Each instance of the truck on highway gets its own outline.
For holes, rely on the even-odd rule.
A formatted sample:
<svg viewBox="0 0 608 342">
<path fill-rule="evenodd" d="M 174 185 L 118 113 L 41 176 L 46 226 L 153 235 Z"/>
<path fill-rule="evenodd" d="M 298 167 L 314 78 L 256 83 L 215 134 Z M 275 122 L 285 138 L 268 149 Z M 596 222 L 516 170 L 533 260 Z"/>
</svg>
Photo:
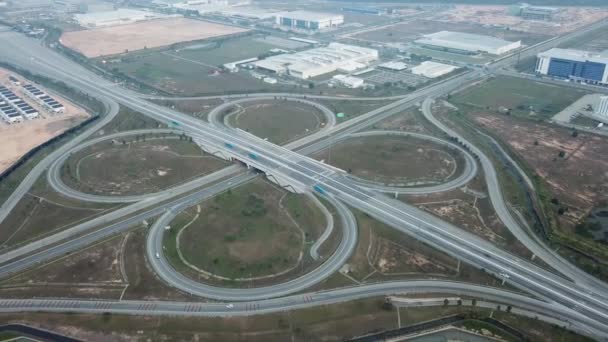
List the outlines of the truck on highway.
<svg viewBox="0 0 608 342">
<path fill-rule="evenodd" d="M 314 186 L 313 189 L 317 192 L 321 194 L 326 194 L 326 190 L 320 185 L 318 184 Z"/>
</svg>

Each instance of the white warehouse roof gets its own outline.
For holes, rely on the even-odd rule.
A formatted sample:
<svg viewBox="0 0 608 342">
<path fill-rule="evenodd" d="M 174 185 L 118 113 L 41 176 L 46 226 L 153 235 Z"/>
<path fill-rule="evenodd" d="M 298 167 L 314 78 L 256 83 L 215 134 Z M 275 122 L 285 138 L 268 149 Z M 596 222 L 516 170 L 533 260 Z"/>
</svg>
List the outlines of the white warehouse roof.
<svg viewBox="0 0 608 342">
<path fill-rule="evenodd" d="M 441 47 L 451 49 L 472 52 L 484 52 L 494 54 L 502 54 L 520 47 L 521 45 L 521 41 L 514 42 L 508 41 L 490 36 L 458 32 L 446 31 L 441 31 L 435 33 L 426 35 L 422 38 L 415 41 L 417 44 Z"/>
<path fill-rule="evenodd" d="M 429 78 L 435 78 L 449 73 L 459 68 L 452 65 L 444 64 L 430 61 L 426 61 L 411 69 L 412 73 L 416 75 L 420 75 Z"/>
<path fill-rule="evenodd" d="M 108 26 L 121 24 L 125 24 L 162 17 L 168 17 L 168 15 L 146 11 L 127 9 L 118 9 L 118 10 L 88 13 L 84 14 L 75 14 L 74 17 L 81 26 L 89 27 L 104 26 Z"/>
<path fill-rule="evenodd" d="M 320 12 L 302 11 L 293 11 L 291 12 L 285 12 L 277 14 L 278 16 L 297 20 L 310 21 L 325 21 L 333 19 L 344 16 L 340 14 L 324 13 Z"/>
<path fill-rule="evenodd" d="M 337 43 L 331 43 L 326 47 L 321 47 L 291 54 L 286 54 L 273 56 L 257 62 L 253 63 L 256 67 L 272 71 L 278 73 L 287 73 L 295 77 L 305 79 L 321 75 L 335 71 L 343 66 L 347 67 L 356 63 L 360 63 L 363 67 L 368 65 L 372 61 L 378 59 L 378 51 L 373 49 Z"/>
<path fill-rule="evenodd" d="M 546 57 L 562 59 L 583 62 L 587 61 L 608 64 L 608 54 L 600 53 L 596 53 L 580 50 L 570 49 L 552 48 L 552 49 L 539 53 L 538 56 L 540 58 Z"/>
</svg>

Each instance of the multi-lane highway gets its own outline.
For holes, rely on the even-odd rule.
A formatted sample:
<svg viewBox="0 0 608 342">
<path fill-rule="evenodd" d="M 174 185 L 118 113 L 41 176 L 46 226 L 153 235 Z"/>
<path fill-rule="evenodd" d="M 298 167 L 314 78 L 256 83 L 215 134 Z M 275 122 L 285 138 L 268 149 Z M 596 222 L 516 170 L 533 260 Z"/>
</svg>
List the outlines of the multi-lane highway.
<svg viewBox="0 0 608 342">
<path fill-rule="evenodd" d="M 335 199 L 338 207 L 343 202 L 365 212 L 397 229 L 491 273 L 507 278 L 510 283 L 548 301 L 536 303 L 537 309 L 551 306 L 554 315 L 587 329 L 587 334 L 597 337 L 608 337 L 608 303 L 603 295 L 597 292 L 596 287 L 604 288 L 606 284 L 587 278 L 581 280 L 571 275 L 580 275 L 577 269 L 550 255 L 546 256 L 557 270 L 574 278 L 578 282 L 572 282 L 498 249 L 490 243 L 405 204 L 364 188 L 335 168 L 242 132 L 224 127 L 214 127 L 175 111 L 155 105 L 144 100 L 138 94 L 119 88 L 69 61 L 13 33 L 0 33 L 0 38 L 7 43 L 8 49 L 0 51 L 0 58 L 12 63 L 66 82 L 96 96 L 107 99 L 108 103 L 118 102 L 165 123 L 179 123 L 181 129 L 203 144 L 289 182 L 297 188 L 312 189 Z M 326 136 L 350 134 L 378 120 L 398 112 L 427 96 L 435 97 L 457 89 L 483 75 L 481 70 L 464 74 L 397 99 L 394 103 L 329 129 L 314 134 L 293 144 L 304 147 L 299 152 L 319 150 L 334 142 Z M 186 291 L 217 299 L 243 300 L 239 290 L 216 289 L 186 282 L 168 266 L 163 258 L 151 258 L 155 270 L 169 283 Z M 410 286 L 408 282 L 371 285 L 313 294 L 303 298 L 305 303 L 320 304 L 330 297 L 336 301 L 353 299 L 352 293 L 357 292 L 361 297 L 380 294 L 393 293 Z M 252 304 L 254 309 L 262 303 L 285 310 L 299 307 L 297 302 L 284 301 L 295 297 L 280 297 L 292 292 L 279 288 L 260 288 L 249 294 L 258 299 L 269 298 Z M 300 291 L 330 274 L 319 271 L 326 267 L 330 269 L 344 261 L 335 262 L 337 252 L 298 287 Z M 0 302 L 0 310 L 27 310 L 27 302 Z M 155 234 L 150 234 L 148 241 L 148 253 L 158 250 L 160 238 Z M 175 210 L 195 203 L 182 200 L 164 214 L 163 218 L 170 218 Z M 135 309 L 112 304 L 107 308 L 120 312 L 142 312 Z M 73 145 L 56 154 L 40 171 L 39 176 L 43 170 L 73 147 Z M 499 209 L 504 205 L 498 184 L 495 185 L 497 203 L 493 202 Z M 53 303 L 39 302 L 35 308 L 53 310 Z M 216 185 L 215 192 L 225 189 L 233 184 L 221 183 Z M 15 258 L 18 253 L 9 254 L 1 257 L 5 262 Z M 170 312 L 152 305 L 150 311 L 155 313 Z M 30 189 L 26 184 L 13 194 L 15 198 L 20 198 L 19 191 Z M 30 254 L 42 258 L 53 251 Z M 435 289 L 432 283 L 417 283 L 430 289 Z M 65 310 L 66 303 L 57 304 L 58 311 Z M 79 302 L 87 310 L 91 310 L 89 302 Z M 495 67 L 507 64 L 509 60 L 504 58 Z M 466 283 L 465 288 L 470 290 L 473 286 Z M 234 304 L 241 310 L 241 303 Z M 102 230 L 104 235 L 111 230 Z M 32 173 L 33 181 L 38 177 Z M 3 267 L 11 267 L 12 262 Z M 561 37 L 551 42 L 556 43 Z"/>
<path fill-rule="evenodd" d="M 319 185 L 338 199 L 375 217 L 401 231 L 435 246 L 461 259 L 495 274 L 508 274 L 512 284 L 569 307 L 578 305 L 579 309 L 600 322 L 607 321 L 608 304 L 590 289 L 580 287 L 498 249 L 493 245 L 425 213 L 404 204 L 365 190 L 358 187 L 334 169 L 324 164 L 239 131 L 214 127 L 186 115 L 155 105 L 131 95 L 129 91 L 118 89 L 93 75 L 86 75 L 86 70 L 78 70 L 78 65 L 59 71 L 53 63 L 54 58 L 46 60 L 35 60 L 36 70 L 51 70 L 59 73 L 61 78 L 81 87 L 104 95 L 120 103 L 127 104 L 133 109 L 167 124 L 178 122 L 185 132 L 209 146 L 228 153 L 232 156 L 269 174 L 279 175 L 288 180 L 297 187 L 310 188 Z M 444 91 L 443 87 L 438 87 L 435 91 Z M 230 143 L 231 148 L 226 148 L 226 143 Z"/>
</svg>

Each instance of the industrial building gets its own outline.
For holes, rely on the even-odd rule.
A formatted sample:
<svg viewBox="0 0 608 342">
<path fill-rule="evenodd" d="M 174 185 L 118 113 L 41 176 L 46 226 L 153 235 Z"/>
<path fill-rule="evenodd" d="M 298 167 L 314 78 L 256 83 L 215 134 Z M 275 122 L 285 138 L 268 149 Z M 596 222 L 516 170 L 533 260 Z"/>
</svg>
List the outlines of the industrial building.
<svg viewBox="0 0 608 342">
<path fill-rule="evenodd" d="M 108 11 L 80 14 L 75 14 L 74 18 L 78 23 L 81 26 L 88 28 L 104 27 L 128 24 L 137 22 L 166 17 L 167 15 L 152 12 L 128 9 L 119 9 L 114 11 Z"/>
<path fill-rule="evenodd" d="M 60 103 L 56 100 L 42 91 L 36 87 L 30 84 L 27 84 L 23 86 L 25 94 L 32 99 L 41 105 L 45 109 L 51 113 L 63 113 L 65 110 L 65 106 Z"/>
<path fill-rule="evenodd" d="M 598 106 L 595 112 L 595 114 L 604 118 L 608 119 L 608 96 L 601 96 L 600 99 Z"/>
<path fill-rule="evenodd" d="M 279 74 L 285 74 L 302 79 L 307 79 L 336 71 L 345 68 L 350 69 L 354 66 L 361 68 L 367 67 L 371 61 L 378 60 L 378 51 L 373 49 L 337 43 L 331 43 L 327 46 L 308 50 L 291 54 L 285 54 L 274 56 L 252 63 L 257 68 L 272 72 Z"/>
<path fill-rule="evenodd" d="M 429 48 L 457 53 L 470 54 L 486 53 L 496 55 L 501 55 L 517 49 L 521 47 L 521 41 L 512 42 L 489 36 L 475 34 L 447 31 L 442 31 L 431 34 L 424 35 L 424 37 L 415 41 L 416 44 Z"/>
<path fill-rule="evenodd" d="M 455 70 L 460 68 L 455 66 L 446 64 L 429 61 L 426 61 L 411 69 L 413 74 L 423 76 L 429 78 L 434 78 L 442 76 L 450 73 Z"/>
<path fill-rule="evenodd" d="M 390 61 L 392 62 L 388 62 L 378 65 L 379 68 L 395 71 L 401 71 L 406 70 L 408 66 L 406 63 L 395 61 Z"/>
<path fill-rule="evenodd" d="M 360 78 L 344 75 L 336 75 L 331 78 L 346 87 L 349 88 L 355 89 L 363 87 L 365 84 L 364 80 Z"/>
<path fill-rule="evenodd" d="M 344 23 L 344 15 L 326 13 L 302 11 L 293 11 L 291 12 L 287 12 L 276 15 L 275 20 L 277 25 L 288 28 L 306 30 L 321 30 L 338 26 Z"/>
<path fill-rule="evenodd" d="M 608 55 L 604 55 L 585 51 L 570 49 L 554 48 L 538 54 L 537 57 L 536 72 L 540 74 L 575 80 L 576 81 L 602 85 L 608 85 Z"/>
<path fill-rule="evenodd" d="M 24 101 L 9 89 L 4 86 L 0 86 L 0 113 L 3 120 L 9 123 L 14 123 L 21 122 L 24 117 L 28 119 L 33 119 L 39 116 L 39 112 Z"/>
<path fill-rule="evenodd" d="M 560 10 L 554 7 L 534 6 L 526 3 L 522 3 L 510 7 L 509 11 L 511 15 L 519 16 L 527 20 L 537 20 L 548 21 L 552 20 L 554 14 Z"/>
</svg>

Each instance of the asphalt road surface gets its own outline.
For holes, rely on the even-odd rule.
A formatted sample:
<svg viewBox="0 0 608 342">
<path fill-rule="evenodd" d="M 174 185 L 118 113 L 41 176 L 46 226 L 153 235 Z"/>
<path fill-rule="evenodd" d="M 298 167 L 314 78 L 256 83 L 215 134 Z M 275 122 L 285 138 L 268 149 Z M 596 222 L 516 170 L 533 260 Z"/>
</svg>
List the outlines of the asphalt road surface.
<svg viewBox="0 0 608 342">
<path fill-rule="evenodd" d="M 144 114 L 166 123 L 178 123 L 184 131 L 203 142 L 267 173 L 287 180 L 295 186 L 305 189 L 315 188 L 320 192 L 333 195 L 337 199 L 353 206 L 402 231 L 463 260 L 498 275 L 507 275 L 510 283 L 551 302 L 543 305 L 555 305 L 560 315 L 577 317 L 574 321 L 589 329 L 588 334 L 604 337 L 608 335 L 608 308 L 605 298 L 594 291 L 591 285 L 606 286 L 602 283 L 585 284 L 573 283 L 498 249 L 489 243 L 414 208 L 359 187 L 336 169 L 244 133 L 228 129 L 212 129 L 207 125 L 184 115 L 144 101 L 135 93 L 121 89 L 59 56 L 36 45 L 30 46 L 11 33 L 0 33 L 0 39 L 8 42 L 7 49 L 0 50 L 0 57 L 8 61 L 59 79 L 95 95 L 126 104 Z M 414 94 L 404 96 L 391 105 L 383 107 L 381 111 L 356 118 L 346 126 L 337 125 L 331 130 L 341 133 L 369 123 L 374 118 L 400 111 L 427 96 L 433 97 L 446 93 L 482 76 L 484 72 L 474 71 L 426 88 Z M 342 300 L 349 300 L 347 289 L 329 291 Z M 391 293 L 390 282 L 378 285 L 383 293 Z M 277 304 L 286 297 L 267 299 L 271 303 Z M 561 263 L 557 270 L 568 269 L 568 265 Z M 282 309 L 297 308 L 296 304 L 291 303 Z M 311 143 L 319 139 L 313 135 L 309 137 Z M 418 283 L 431 289 L 432 285 Z M 315 302 L 316 298 L 310 298 L 308 302 Z M 44 306 L 51 310 L 53 304 Z M 227 149 L 226 142 L 232 145 Z"/>
</svg>

